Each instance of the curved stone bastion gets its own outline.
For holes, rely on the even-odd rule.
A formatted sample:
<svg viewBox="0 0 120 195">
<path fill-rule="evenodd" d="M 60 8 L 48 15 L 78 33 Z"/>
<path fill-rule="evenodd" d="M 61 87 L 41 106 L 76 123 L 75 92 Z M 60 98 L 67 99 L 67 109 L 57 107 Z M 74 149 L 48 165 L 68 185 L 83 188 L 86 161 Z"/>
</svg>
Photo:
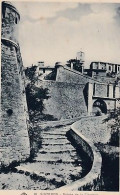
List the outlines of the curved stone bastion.
<svg viewBox="0 0 120 195">
<path fill-rule="evenodd" d="M 1 113 L 0 136 L 0 167 L 1 169 L 17 162 L 23 161 L 29 158 L 30 152 L 30 146 L 28 133 L 29 121 L 27 105 L 26 99 L 25 88 L 25 79 L 23 63 L 20 50 L 20 47 L 18 43 L 18 24 L 20 19 L 20 15 L 14 6 L 9 2 L 2 2 L 2 15 L 1 20 L 2 18 L 1 39 L 1 109 Z"/>
<path fill-rule="evenodd" d="M 83 126 L 86 124 L 86 120 L 88 120 L 90 123 L 90 120 L 94 121 L 96 120 L 96 117 L 83 117 L 78 121 L 76 122 L 71 125 L 71 129 L 69 132 L 70 135 L 74 141 L 76 145 L 84 151 L 88 157 L 89 161 L 87 162 L 88 166 L 92 161 L 92 166 L 90 170 L 89 171 L 86 176 L 68 185 L 62 187 L 57 190 L 76 190 L 81 190 L 86 186 L 93 186 L 94 181 L 98 179 L 100 179 L 99 178 L 101 174 L 102 159 L 101 155 L 98 151 L 96 147 L 94 145 L 92 137 L 92 131 L 91 133 L 91 137 L 88 133 L 88 137 L 85 132 L 85 128 L 84 126 L 84 131 L 81 130 L 83 130 Z M 89 131 L 88 128 L 87 124 L 86 127 L 86 132 Z M 98 117 L 97 116 L 97 120 L 98 118 L 101 120 L 102 117 Z"/>
</svg>

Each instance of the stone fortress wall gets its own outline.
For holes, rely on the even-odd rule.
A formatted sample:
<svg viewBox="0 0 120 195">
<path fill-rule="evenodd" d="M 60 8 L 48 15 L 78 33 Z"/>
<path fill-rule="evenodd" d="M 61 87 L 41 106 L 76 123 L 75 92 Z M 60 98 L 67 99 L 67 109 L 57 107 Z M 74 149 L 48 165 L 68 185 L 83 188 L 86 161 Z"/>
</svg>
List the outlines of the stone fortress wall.
<svg viewBox="0 0 120 195">
<path fill-rule="evenodd" d="M 77 85 L 73 83 L 60 82 L 52 81 L 39 81 L 37 85 L 37 87 L 48 88 L 49 90 L 49 94 L 50 98 L 48 100 L 44 100 L 44 105 L 45 109 L 44 110 L 44 114 L 48 114 L 53 116 L 59 120 L 76 118 L 81 116 L 82 115 L 87 115 L 87 108 L 85 103 L 83 94 L 84 86 L 79 84 Z"/>
<path fill-rule="evenodd" d="M 113 84 L 115 82 L 115 78 L 112 78 L 104 76 L 104 80 L 102 76 L 102 79 L 101 76 L 94 78 L 95 77 L 91 77 L 87 75 L 77 71 L 66 66 L 59 65 L 57 68 L 56 79 L 56 81 L 61 82 L 75 83 L 78 84 L 86 84 L 87 82 L 94 83 L 102 84 L 106 85 L 109 84 Z"/>
<path fill-rule="evenodd" d="M 7 166 L 11 163 L 15 161 L 22 161 L 29 157 L 30 151 L 29 141 L 28 134 L 28 119 L 26 99 L 24 83 L 24 78 L 23 65 L 21 56 L 20 49 L 17 39 L 18 34 L 17 33 L 18 29 L 17 28 L 20 19 L 20 15 L 16 9 L 11 3 L 7 2 L 2 2 L 2 25 L 1 44 L 2 42 L 1 51 L 1 121 L 1 125 L 0 148 L 1 166 L 3 165 Z"/>
<path fill-rule="evenodd" d="M 56 81 L 61 82 L 73 83 L 80 84 L 85 84 L 92 78 L 90 78 L 87 76 L 85 76 L 81 73 L 77 71 L 73 70 L 70 69 L 70 68 L 62 66 L 58 66 L 57 68 Z M 94 82 L 94 78 L 93 80 L 90 80 Z"/>
<path fill-rule="evenodd" d="M 98 97 L 104 99 L 112 101 L 111 100 L 119 99 L 120 97 L 120 90 L 119 83 L 111 82 L 111 78 L 110 77 L 109 82 L 101 81 L 98 79 L 93 78 L 83 74 L 75 70 L 72 70 L 67 67 L 59 66 L 57 69 L 56 81 L 61 82 L 74 83 L 86 86 L 88 82 L 89 83 L 92 85 L 92 92 L 93 90 L 92 96 Z M 110 109 L 113 109 L 115 107 L 113 105 L 113 108 L 111 107 Z"/>
<path fill-rule="evenodd" d="M 111 80 L 109 80 L 109 83 L 101 82 L 98 80 L 94 78 L 82 74 L 82 73 L 75 70 L 72 70 L 68 67 L 59 65 L 57 68 L 56 75 L 56 81 L 40 80 L 39 81 L 37 86 L 39 87 L 41 86 L 44 88 L 48 88 L 50 97 L 48 100 L 44 100 L 45 114 L 52 114 L 55 118 L 62 119 L 68 119 L 72 118 L 79 117 L 82 115 L 89 115 L 94 114 L 95 110 L 94 108 L 99 107 L 97 108 L 102 109 L 102 112 L 106 114 L 108 110 L 113 109 L 117 109 L 115 108 L 120 107 L 120 101 L 116 100 L 120 98 L 120 90 L 119 85 L 114 84 L 116 83 L 111 83 Z M 101 108 L 105 106 L 106 110 L 103 108 Z"/>
</svg>

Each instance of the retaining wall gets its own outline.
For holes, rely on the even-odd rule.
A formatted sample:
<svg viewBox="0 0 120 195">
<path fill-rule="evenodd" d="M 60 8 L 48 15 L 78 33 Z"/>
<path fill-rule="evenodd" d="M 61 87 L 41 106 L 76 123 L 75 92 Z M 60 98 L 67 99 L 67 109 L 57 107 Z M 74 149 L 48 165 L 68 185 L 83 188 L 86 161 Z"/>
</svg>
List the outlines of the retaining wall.
<svg viewBox="0 0 120 195">
<path fill-rule="evenodd" d="M 110 137 L 111 136 L 109 131 L 108 130 L 107 125 L 108 124 L 103 122 L 106 117 L 107 119 L 107 115 L 103 116 L 96 116 L 98 117 L 93 116 L 87 117 L 83 117 L 78 121 L 73 124 L 78 131 L 93 143 L 97 143 L 100 142 L 105 144 L 106 143 L 109 141 Z"/>
</svg>

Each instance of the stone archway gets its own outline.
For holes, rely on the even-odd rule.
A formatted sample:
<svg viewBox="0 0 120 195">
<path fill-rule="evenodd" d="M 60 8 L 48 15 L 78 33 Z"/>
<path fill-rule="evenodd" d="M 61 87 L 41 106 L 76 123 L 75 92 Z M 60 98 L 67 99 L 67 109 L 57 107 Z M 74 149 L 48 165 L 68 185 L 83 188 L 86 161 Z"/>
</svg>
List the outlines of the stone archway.
<svg viewBox="0 0 120 195">
<path fill-rule="evenodd" d="M 96 116 L 96 114 L 101 115 L 103 114 L 101 113 L 107 114 L 107 107 L 106 102 L 101 99 L 97 99 L 93 104 L 93 112 Z"/>
</svg>

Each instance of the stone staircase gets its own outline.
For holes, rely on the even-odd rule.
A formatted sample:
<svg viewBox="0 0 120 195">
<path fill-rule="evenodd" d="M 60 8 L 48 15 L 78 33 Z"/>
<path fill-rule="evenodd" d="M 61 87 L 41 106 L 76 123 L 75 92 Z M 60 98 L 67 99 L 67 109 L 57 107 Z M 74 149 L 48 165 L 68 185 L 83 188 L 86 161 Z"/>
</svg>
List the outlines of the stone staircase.
<svg viewBox="0 0 120 195">
<path fill-rule="evenodd" d="M 68 140 L 66 136 L 66 131 L 67 131 L 69 126 L 66 127 L 68 128 L 64 127 L 56 128 L 52 128 L 49 130 L 44 130 L 41 132 L 42 142 L 42 146 L 39 151 L 35 160 L 41 162 L 39 161 L 55 162 L 59 161 L 63 163 L 69 163 L 74 162 L 76 158 L 81 161 L 78 156 L 75 149 Z"/>
<path fill-rule="evenodd" d="M 42 130 L 41 135 L 41 140 L 42 144 L 35 158 L 34 157 L 35 162 L 31 163 L 25 163 L 21 165 L 18 169 L 26 170 L 32 173 L 37 173 L 37 175 L 42 176 L 47 181 L 48 185 L 48 189 L 54 189 L 60 186 L 68 184 L 77 179 L 81 177 L 82 169 L 82 161 L 80 157 L 77 153 L 75 149 L 67 138 L 66 136 L 66 132 L 70 129 L 70 125 L 66 125 L 68 126 L 58 127 L 46 128 Z M 55 185 L 51 185 L 51 182 L 55 183 L 53 184 Z"/>
</svg>

